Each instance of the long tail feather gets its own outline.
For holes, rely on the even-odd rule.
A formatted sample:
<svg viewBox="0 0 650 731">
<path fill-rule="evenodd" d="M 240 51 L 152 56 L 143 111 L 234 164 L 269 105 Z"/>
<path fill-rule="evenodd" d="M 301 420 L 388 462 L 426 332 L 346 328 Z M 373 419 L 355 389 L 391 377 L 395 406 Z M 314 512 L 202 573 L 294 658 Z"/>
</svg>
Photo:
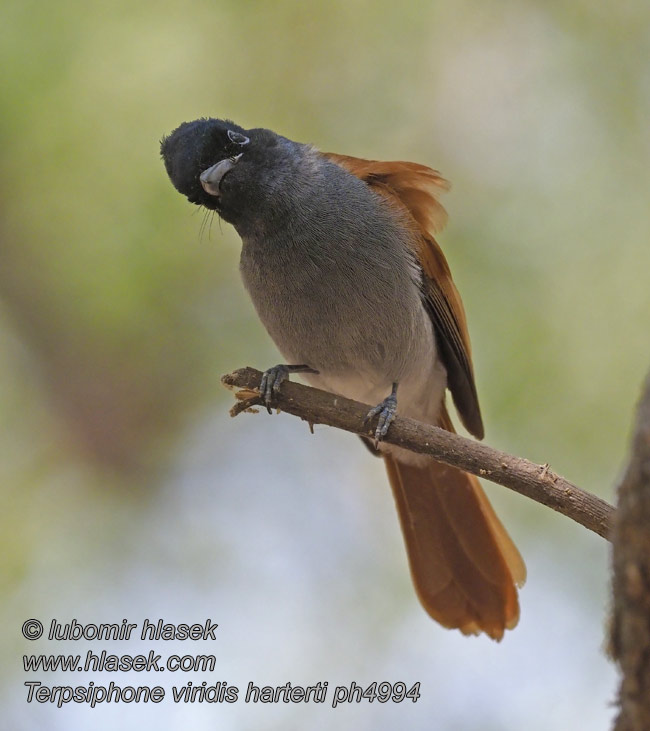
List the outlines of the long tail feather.
<svg viewBox="0 0 650 731">
<path fill-rule="evenodd" d="M 421 602 L 429 614 L 445 627 L 460 629 L 465 634 L 477 634 L 482 631 L 497 641 L 502 638 L 505 630 L 515 627 L 520 616 L 517 589 L 525 580 L 526 570 L 521 556 L 496 515 L 478 481 L 474 476 L 432 460 L 422 465 L 398 461 L 393 455 L 385 454 L 384 458 L 396 502 L 406 545 L 413 582 Z M 448 430 L 452 425 L 444 413 L 439 424 Z"/>
</svg>

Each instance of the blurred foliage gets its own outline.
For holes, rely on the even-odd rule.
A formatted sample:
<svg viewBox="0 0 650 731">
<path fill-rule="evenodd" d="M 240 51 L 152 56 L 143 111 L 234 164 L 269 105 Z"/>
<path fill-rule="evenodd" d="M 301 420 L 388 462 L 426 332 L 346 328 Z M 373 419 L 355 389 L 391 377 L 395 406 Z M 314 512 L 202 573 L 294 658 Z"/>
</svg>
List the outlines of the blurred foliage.
<svg viewBox="0 0 650 731">
<path fill-rule="evenodd" d="M 650 5 L 645 2 L 471 2 L 259 2 L 84 3 L 77 1 L 4 3 L 0 37 L 0 63 L 5 71 L 0 93 L 0 385 L 3 581 L 15 588 L 28 576 L 33 559 L 59 528 L 85 523 L 66 550 L 83 553 L 104 544 L 116 547 L 133 527 L 126 514 L 142 516 L 187 444 L 192 425 L 229 402 L 219 385 L 219 374 L 240 365 L 266 366 L 278 360 L 238 280 L 238 239 L 228 225 L 206 221 L 170 187 L 158 155 L 158 140 L 182 121 L 204 115 L 230 117 L 244 126 L 266 126 L 326 150 L 379 159 L 411 159 L 436 167 L 454 184 L 446 199 L 451 223 L 440 239 L 466 304 L 489 443 L 551 465 L 586 488 L 611 500 L 639 386 L 650 361 L 650 214 Z M 556 523 L 536 507 L 490 492 L 522 526 L 546 526 L 532 541 L 546 542 Z M 562 523 L 566 541 L 578 529 Z"/>
</svg>

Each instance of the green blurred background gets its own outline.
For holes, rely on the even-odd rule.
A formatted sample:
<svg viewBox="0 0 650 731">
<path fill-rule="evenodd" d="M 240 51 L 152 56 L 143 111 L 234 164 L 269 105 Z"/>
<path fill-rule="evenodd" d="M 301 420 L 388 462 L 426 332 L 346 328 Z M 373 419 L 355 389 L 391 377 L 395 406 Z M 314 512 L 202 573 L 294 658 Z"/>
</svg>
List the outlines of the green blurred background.
<svg viewBox="0 0 650 731">
<path fill-rule="evenodd" d="M 381 469 L 352 438 L 321 427 L 314 437 L 291 416 L 226 416 L 232 397 L 220 387 L 219 375 L 242 365 L 268 367 L 279 359 L 244 293 L 237 270 L 239 242 L 231 227 L 216 220 L 201 233 L 202 215 L 172 189 L 159 158 L 158 141 L 182 121 L 202 116 L 227 116 L 245 127 L 264 126 L 324 149 L 363 157 L 420 161 L 439 169 L 454 185 L 445 201 L 451 221 L 440 240 L 466 304 L 488 443 L 544 463 L 610 501 L 626 447 L 634 403 L 650 359 L 648 316 L 650 308 L 650 6 L 641 0 L 552 2 L 286 2 L 50 3 L 3 3 L 0 45 L 3 82 L 0 88 L 0 480 L 2 665 L 0 695 L 10 728 L 309 729 L 606 729 L 617 679 L 602 650 L 607 613 L 609 556 L 605 542 L 562 517 L 493 485 L 487 488 L 529 565 L 520 626 L 499 645 L 442 630 L 421 612 L 411 587 L 391 497 Z M 422 682 L 422 696 L 416 705 L 286 706 L 133 705 L 96 708 L 26 704 L 21 654 L 102 650 L 102 645 L 23 641 L 19 625 L 31 617 L 88 622 L 141 621 L 145 617 L 220 622 L 217 674 L 172 679 L 238 684 Z M 161 682 L 141 675 L 74 677 L 49 673 L 37 677 L 47 684 Z M 153 648 L 121 643 L 114 652 L 139 652 Z M 205 643 L 184 652 L 214 652 Z"/>
</svg>

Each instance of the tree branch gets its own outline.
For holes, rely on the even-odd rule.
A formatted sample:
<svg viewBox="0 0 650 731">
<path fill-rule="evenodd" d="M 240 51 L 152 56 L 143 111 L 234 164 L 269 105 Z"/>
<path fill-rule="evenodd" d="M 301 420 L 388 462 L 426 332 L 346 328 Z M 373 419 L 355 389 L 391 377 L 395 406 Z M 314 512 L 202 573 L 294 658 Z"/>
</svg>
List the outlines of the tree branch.
<svg viewBox="0 0 650 731">
<path fill-rule="evenodd" d="M 614 510 L 607 502 L 583 490 L 551 471 L 548 465 L 539 465 L 494 449 L 484 444 L 408 418 L 398 416 L 392 424 L 384 441 L 418 453 L 429 455 L 439 461 L 509 488 L 570 518 L 603 537 L 609 538 Z M 282 385 L 273 405 L 280 410 L 297 416 L 308 422 L 311 428 L 316 423 L 324 424 L 360 435 L 373 436 L 371 425 L 364 425 L 363 420 L 371 407 L 321 390 L 286 381 Z M 240 400 L 230 412 L 233 416 L 261 403 L 257 389 L 263 373 L 251 368 L 243 368 L 222 377 L 222 384 L 242 390 L 235 396 Z"/>
<path fill-rule="evenodd" d="M 647 731 L 650 727 L 650 373 L 638 408 L 634 439 L 628 466 L 618 490 L 618 506 L 613 531 L 613 577 L 614 611 L 610 641 L 610 653 L 618 663 L 623 674 L 619 692 L 620 712 L 615 724 L 615 731 Z"/>
</svg>

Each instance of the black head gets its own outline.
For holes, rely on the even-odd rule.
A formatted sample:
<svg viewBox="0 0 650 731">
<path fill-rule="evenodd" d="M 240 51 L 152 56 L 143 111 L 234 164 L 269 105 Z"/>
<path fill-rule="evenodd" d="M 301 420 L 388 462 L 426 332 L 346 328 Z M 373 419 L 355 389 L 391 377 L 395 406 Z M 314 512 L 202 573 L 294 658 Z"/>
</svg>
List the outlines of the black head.
<svg viewBox="0 0 650 731">
<path fill-rule="evenodd" d="M 161 142 L 161 152 L 167 172 L 175 188 L 191 202 L 216 211 L 227 221 L 236 224 L 241 217 L 261 207 L 274 187 L 273 181 L 278 171 L 278 161 L 287 154 L 287 145 L 293 144 L 269 130 L 261 129 L 246 130 L 227 120 L 203 118 L 198 120 L 183 123 Z"/>
</svg>

